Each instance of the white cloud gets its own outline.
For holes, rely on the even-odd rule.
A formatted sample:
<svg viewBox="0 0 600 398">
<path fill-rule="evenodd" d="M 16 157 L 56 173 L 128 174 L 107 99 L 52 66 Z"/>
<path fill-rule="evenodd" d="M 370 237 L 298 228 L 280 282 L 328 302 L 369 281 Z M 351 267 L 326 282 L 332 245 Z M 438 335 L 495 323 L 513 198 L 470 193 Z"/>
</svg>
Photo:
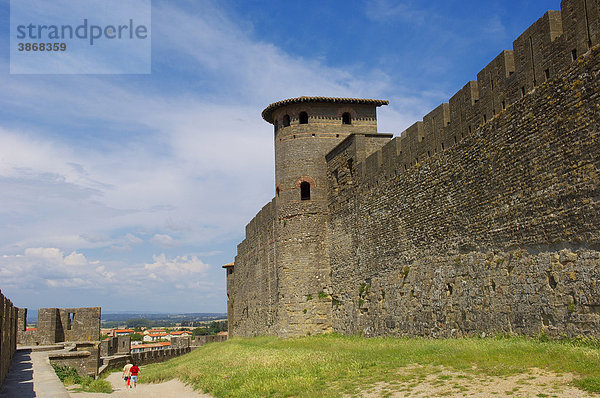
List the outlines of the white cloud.
<svg viewBox="0 0 600 398">
<path fill-rule="evenodd" d="M 24 251 L 25 257 L 45 259 L 52 261 L 57 261 L 59 262 L 63 260 L 63 253 L 59 249 L 55 248 L 29 248 Z"/>
<path fill-rule="evenodd" d="M 370 0 L 366 2 L 365 13 L 368 18 L 374 22 L 385 23 L 401 20 L 405 23 L 416 24 L 420 25 L 434 17 L 433 13 L 415 5 L 412 1 L 401 1 L 379 0 Z"/>
<path fill-rule="evenodd" d="M 191 274 L 200 274 L 204 273 L 210 269 L 210 265 L 203 262 L 196 256 L 178 256 L 172 259 L 168 259 L 163 252 L 163 254 L 153 256 L 153 263 L 149 264 L 145 264 L 145 269 L 152 272 L 156 277 L 157 273 L 162 279 L 163 275 L 169 278 L 175 277 L 179 279 L 183 276 Z"/>
<path fill-rule="evenodd" d="M 65 257 L 64 260 L 65 265 L 72 266 L 81 266 L 86 265 L 89 263 L 84 255 L 80 253 L 72 252 L 72 253 Z"/>
<path fill-rule="evenodd" d="M 178 246 L 181 243 L 179 243 L 174 239 L 170 236 L 165 234 L 156 234 L 152 237 L 151 241 L 155 244 L 162 247 L 166 247 L 165 248 Z"/>
<path fill-rule="evenodd" d="M 143 240 L 140 238 L 130 233 L 125 234 L 125 238 L 130 244 L 137 245 L 143 243 Z"/>
</svg>

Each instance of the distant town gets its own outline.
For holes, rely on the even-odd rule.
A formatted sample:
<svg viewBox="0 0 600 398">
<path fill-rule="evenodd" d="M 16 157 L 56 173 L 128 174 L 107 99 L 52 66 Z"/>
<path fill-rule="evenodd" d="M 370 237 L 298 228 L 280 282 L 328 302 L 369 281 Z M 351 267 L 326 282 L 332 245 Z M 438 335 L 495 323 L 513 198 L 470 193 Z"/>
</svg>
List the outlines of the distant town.
<svg viewBox="0 0 600 398">
<path fill-rule="evenodd" d="M 188 337 L 191 342 L 199 336 L 209 336 L 214 335 L 227 336 L 227 314 L 219 313 L 159 314 L 131 313 L 112 313 L 102 314 L 101 319 L 100 340 L 106 340 L 114 337 L 129 336 L 131 354 L 151 351 L 164 350 L 181 345 L 173 343 L 174 340 Z M 27 331 L 37 330 L 37 319 L 33 318 L 31 324 L 27 324 Z"/>
</svg>

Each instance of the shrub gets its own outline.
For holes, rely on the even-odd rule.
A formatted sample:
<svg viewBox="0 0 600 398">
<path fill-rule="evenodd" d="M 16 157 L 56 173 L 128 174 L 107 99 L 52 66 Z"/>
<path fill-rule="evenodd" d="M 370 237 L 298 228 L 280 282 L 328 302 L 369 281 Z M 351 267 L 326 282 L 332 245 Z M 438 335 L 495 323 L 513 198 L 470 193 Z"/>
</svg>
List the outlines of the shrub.
<svg viewBox="0 0 600 398">
<path fill-rule="evenodd" d="M 89 376 L 83 377 L 79 376 L 75 368 L 66 366 L 60 366 L 53 364 L 53 367 L 58 377 L 64 385 L 68 386 L 76 384 L 80 385 L 79 391 L 90 392 L 105 393 L 109 394 L 112 393 L 112 386 L 107 380 L 101 379 L 96 379 L 96 380 Z"/>
</svg>

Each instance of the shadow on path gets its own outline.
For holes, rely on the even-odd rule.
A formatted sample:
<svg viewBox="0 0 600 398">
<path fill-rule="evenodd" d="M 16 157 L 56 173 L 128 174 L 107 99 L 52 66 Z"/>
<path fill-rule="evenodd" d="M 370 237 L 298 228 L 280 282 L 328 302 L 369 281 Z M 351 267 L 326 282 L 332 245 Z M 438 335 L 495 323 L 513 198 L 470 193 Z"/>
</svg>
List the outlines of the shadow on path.
<svg viewBox="0 0 600 398">
<path fill-rule="evenodd" d="M 26 398 L 37 397 L 37 396 L 34 390 L 33 375 L 33 361 L 31 355 L 31 350 L 18 350 L 12 360 L 10 368 L 0 391 L 0 397 L 5 398 Z"/>
</svg>

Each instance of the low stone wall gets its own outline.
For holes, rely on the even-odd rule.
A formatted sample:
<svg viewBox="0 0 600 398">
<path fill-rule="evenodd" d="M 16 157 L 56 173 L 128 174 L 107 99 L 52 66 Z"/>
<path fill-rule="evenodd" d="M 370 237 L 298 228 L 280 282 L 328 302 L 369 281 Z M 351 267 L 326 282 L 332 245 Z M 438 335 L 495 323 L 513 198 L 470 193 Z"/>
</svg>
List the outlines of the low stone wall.
<svg viewBox="0 0 600 398">
<path fill-rule="evenodd" d="M 161 350 L 149 351 L 139 353 L 131 354 L 132 361 L 139 365 L 146 365 L 152 363 L 163 362 L 175 357 L 186 354 L 192 351 L 191 347 L 186 347 L 184 348 L 165 349 Z"/>
<path fill-rule="evenodd" d="M 224 335 L 208 335 L 206 336 L 197 336 L 193 339 L 191 341 L 191 346 L 195 348 L 198 347 L 202 346 L 209 343 L 223 342 L 227 340 L 228 336 Z"/>
<path fill-rule="evenodd" d="M 3 381 L 8 371 L 11 361 L 16 350 L 17 334 L 17 318 L 18 320 L 17 308 L 0 292 L 0 386 Z"/>
<path fill-rule="evenodd" d="M 58 352 L 49 354 L 49 359 L 51 364 L 61 366 L 65 366 L 75 368 L 80 376 L 90 376 L 95 378 L 98 374 L 98 370 L 100 362 L 100 351 L 98 342 L 93 343 L 78 343 L 68 351 Z"/>
<path fill-rule="evenodd" d="M 131 355 L 119 355 L 121 356 L 107 357 L 102 357 L 100 366 L 99 371 L 99 376 L 103 374 L 106 371 L 117 369 L 122 370 L 128 360 L 131 361 Z"/>
</svg>

